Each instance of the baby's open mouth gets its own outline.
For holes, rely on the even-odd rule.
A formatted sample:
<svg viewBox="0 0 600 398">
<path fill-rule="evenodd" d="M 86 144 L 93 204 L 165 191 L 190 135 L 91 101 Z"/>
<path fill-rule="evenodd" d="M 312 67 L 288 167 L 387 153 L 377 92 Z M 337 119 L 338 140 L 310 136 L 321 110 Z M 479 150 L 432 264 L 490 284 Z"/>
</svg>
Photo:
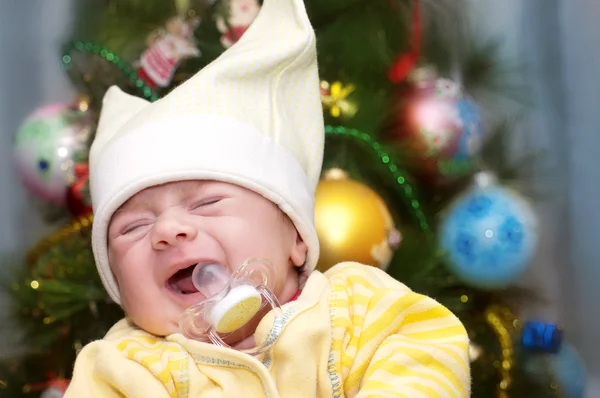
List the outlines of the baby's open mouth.
<svg viewBox="0 0 600 398">
<path fill-rule="evenodd" d="M 192 274 L 196 264 L 194 264 L 178 271 L 168 279 L 167 283 L 167 287 L 171 290 L 178 293 L 183 294 L 191 294 L 199 292 L 195 287 L 192 281 Z"/>
</svg>

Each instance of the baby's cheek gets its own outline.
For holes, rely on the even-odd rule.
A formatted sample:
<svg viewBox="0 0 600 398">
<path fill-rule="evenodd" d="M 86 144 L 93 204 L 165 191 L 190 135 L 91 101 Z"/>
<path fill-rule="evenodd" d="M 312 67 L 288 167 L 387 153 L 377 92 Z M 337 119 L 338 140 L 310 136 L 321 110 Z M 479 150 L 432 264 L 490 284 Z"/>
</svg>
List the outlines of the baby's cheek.
<svg viewBox="0 0 600 398">
<path fill-rule="evenodd" d="M 178 332 L 178 322 L 182 311 L 170 305 L 166 300 L 162 301 L 147 303 L 136 303 L 125 312 L 137 326 L 150 333 L 161 336 L 169 335 Z"/>
</svg>

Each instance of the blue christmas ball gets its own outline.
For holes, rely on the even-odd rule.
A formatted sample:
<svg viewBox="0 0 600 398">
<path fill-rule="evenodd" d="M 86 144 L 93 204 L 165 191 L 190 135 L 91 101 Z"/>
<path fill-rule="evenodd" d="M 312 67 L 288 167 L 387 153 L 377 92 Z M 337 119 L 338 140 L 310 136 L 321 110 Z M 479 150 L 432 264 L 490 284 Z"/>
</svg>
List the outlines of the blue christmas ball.
<svg viewBox="0 0 600 398">
<path fill-rule="evenodd" d="M 566 398 L 584 398 L 585 390 L 587 379 L 587 374 L 584 362 L 574 347 L 567 343 L 563 343 L 561 348 L 551 361 L 551 366 L 560 388 L 562 395 Z"/>
<path fill-rule="evenodd" d="M 531 206 L 525 199 L 513 191 L 496 184 L 491 184 L 484 187 L 478 187 L 469 191 L 452 205 L 442 223 L 440 231 L 441 246 L 448 258 L 448 264 L 454 274 L 465 282 L 478 287 L 497 288 L 505 286 L 515 281 L 526 269 L 534 256 L 538 240 L 537 219 Z"/>
<path fill-rule="evenodd" d="M 563 342 L 559 350 L 555 354 L 545 353 L 537 355 L 529 356 L 524 363 L 526 370 L 534 377 L 539 379 L 539 381 L 547 382 L 546 377 L 549 375 L 559 388 L 560 396 L 566 398 L 585 398 L 587 379 L 587 371 L 584 362 L 574 347 L 569 342 Z"/>
</svg>

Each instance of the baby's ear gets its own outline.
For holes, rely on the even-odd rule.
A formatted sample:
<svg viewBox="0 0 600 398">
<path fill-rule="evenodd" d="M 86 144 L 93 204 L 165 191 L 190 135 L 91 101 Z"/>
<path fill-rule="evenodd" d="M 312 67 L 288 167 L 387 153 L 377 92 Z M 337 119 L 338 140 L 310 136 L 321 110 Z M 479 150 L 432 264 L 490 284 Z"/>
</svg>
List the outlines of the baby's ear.
<svg viewBox="0 0 600 398">
<path fill-rule="evenodd" d="M 307 254 L 308 248 L 298 233 L 296 235 L 296 241 L 292 249 L 290 257 L 292 261 L 295 266 L 300 267 L 304 265 L 306 261 Z"/>
</svg>

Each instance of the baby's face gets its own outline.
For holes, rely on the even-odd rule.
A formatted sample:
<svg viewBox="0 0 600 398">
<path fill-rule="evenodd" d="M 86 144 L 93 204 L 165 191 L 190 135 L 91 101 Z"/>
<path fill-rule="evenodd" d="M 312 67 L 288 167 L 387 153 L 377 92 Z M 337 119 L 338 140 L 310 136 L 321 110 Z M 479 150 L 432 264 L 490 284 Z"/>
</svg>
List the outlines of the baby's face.
<svg viewBox="0 0 600 398">
<path fill-rule="evenodd" d="M 116 212 L 111 221 L 108 234 L 110 263 L 119 285 L 123 307 L 134 323 L 146 331 L 158 335 L 167 335 L 178 332 L 178 321 L 183 311 L 204 298 L 190 283 L 191 271 L 195 264 L 217 263 L 225 265 L 233 272 L 247 259 L 258 257 L 269 259 L 275 265 L 277 276 L 275 293 L 282 302 L 288 302 L 298 290 L 298 274 L 296 268 L 304 263 L 307 249 L 289 218 L 274 204 L 260 195 L 232 184 L 209 181 L 183 181 L 149 188 L 135 195 Z"/>
</svg>

